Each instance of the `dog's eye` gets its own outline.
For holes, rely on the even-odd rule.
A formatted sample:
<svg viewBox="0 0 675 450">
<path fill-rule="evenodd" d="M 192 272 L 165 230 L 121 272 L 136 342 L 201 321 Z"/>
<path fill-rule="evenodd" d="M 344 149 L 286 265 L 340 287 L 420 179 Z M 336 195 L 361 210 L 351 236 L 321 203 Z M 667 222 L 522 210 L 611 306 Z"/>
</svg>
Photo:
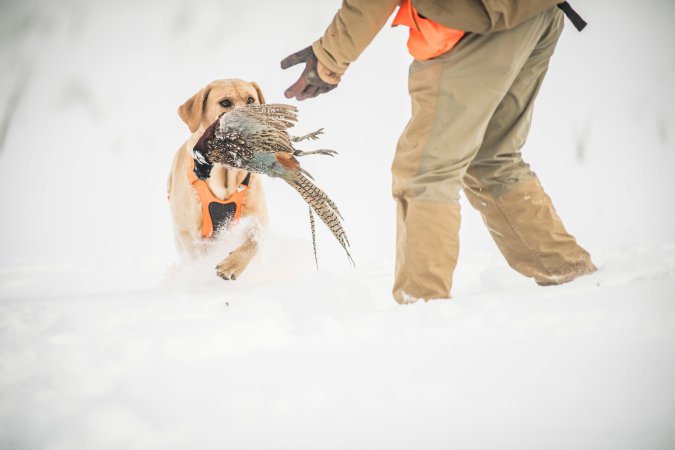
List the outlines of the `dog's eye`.
<svg viewBox="0 0 675 450">
<path fill-rule="evenodd" d="M 227 99 L 220 101 L 220 105 L 224 107 L 225 108 L 229 108 L 233 105 L 232 104 L 231 100 Z"/>
<path fill-rule="evenodd" d="M 252 104 L 256 101 L 255 100 L 254 98 L 249 96 L 247 100 L 247 104 Z"/>
</svg>

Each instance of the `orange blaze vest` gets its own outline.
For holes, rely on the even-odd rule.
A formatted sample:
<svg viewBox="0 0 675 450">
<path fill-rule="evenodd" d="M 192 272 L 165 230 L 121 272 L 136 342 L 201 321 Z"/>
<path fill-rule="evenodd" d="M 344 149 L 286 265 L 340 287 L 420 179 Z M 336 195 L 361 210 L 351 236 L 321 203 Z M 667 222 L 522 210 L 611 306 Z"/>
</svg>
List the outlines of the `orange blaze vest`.
<svg viewBox="0 0 675 450">
<path fill-rule="evenodd" d="M 244 201 L 249 188 L 250 172 L 237 189 L 228 199 L 222 200 L 214 196 L 207 184 L 205 180 L 200 180 L 194 173 L 194 160 L 191 160 L 188 173 L 188 178 L 198 195 L 201 203 L 202 213 L 202 238 L 212 238 L 214 231 L 224 226 L 229 226 L 236 222 L 240 219 Z"/>
<path fill-rule="evenodd" d="M 464 31 L 448 28 L 421 16 L 413 6 L 411 0 L 403 0 L 395 17 L 392 26 L 404 25 L 410 28 L 410 33 L 407 45 L 410 54 L 417 60 L 427 60 L 440 55 L 448 51 L 454 47 L 464 35 Z"/>
</svg>

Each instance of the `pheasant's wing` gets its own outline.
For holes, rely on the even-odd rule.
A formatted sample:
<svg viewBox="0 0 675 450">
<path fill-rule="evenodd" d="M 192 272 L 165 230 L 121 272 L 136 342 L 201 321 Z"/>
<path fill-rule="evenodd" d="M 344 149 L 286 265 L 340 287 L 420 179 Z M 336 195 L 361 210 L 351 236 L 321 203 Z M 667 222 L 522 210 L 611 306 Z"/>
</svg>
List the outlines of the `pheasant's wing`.
<svg viewBox="0 0 675 450">
<path fill-rule="evenodd" d="M 271 126 L 282 131 L 292 127 L 297 123 L 298 117 L 298 111 L 295 106 L 284 104 L 273 103 L 271 104 L 266 104 L 248 105 L 247 107 L 238 109 L 237 113 L 241 115 L 246 115 L 264 121 Z"/>
<path fill-rule="evenodd" d="M 252 148 L 247 140 L 245 130 L 240 122 L 236 118 L 228 117 L 229 112 L 221 115 L 217 121 L 207 128 L 193 150 L 196 165 L 203 160 L 210 165 L 212 163 L 219 163 L 239 168 L 243 168 L 254 158 L 254 153 Z"/>
<path fill-rule="evenodd" d="M 241 141 L 256 151 L 268 153 L 293 153 L 294 150 L 289 136 L 286 130 L 294 126 L 297 121 L 297 110 L 294 106 L 282 104 L 266 104 L 262 105 L 251 105 L 243 108 L 239 108 L 224 114 L 220 120 L 220 137 L 229 141 Z"/>
</svg>

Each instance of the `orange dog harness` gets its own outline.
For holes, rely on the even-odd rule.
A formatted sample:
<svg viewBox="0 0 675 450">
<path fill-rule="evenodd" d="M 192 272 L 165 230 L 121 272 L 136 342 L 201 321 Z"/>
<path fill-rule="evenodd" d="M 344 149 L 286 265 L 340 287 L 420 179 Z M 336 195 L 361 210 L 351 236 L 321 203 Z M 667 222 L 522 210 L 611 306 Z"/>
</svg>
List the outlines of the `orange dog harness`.
<svg viewBox="0 0 675 450">
<path fill-rule="evenodd" d="M 465 33 L 461 30 L 457 30 L 445 27 L 433 21 L 421 16 L 413 6 L 411 0 L 403 0 L 391 26 L 403 25 L 411 28 L 407 45 L 410 54 L 417 60 L 427 60 L 440 55 L 452 49 L 459 41 Z"/>
<path fill-rule="evenodd" d="M 236 191 L 228 199 L 222 200 L 215 197 L 204 180 L 200 180 L 194 173 L 194 160 L 191 160 L 188 175 L 188 179 L 195 189 L 200 199 L 202 211 L 202 237 L 209 238 L 213 237 L 214 230 L 218 230 L 224 227 L 228 227 L 240 219 L 244 201 L 249 188 L 250 176 L 250 172 L 238 187 Z"/>
</svg>

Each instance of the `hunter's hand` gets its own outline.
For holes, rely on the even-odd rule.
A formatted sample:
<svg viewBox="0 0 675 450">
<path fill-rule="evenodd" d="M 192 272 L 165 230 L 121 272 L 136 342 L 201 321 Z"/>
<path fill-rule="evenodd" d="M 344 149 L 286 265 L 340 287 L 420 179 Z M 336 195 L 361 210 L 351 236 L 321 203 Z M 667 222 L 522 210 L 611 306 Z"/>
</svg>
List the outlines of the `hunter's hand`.
<svg viewBox="0 0 675 450">
<path fill-rule="evenodd" d="M 334 89 L 339 81 L 339 75 L 329 71 L 319 62 L 310 46 L 287 57 L 281 61 L 281 68 L 286 69 L 300 63 L 306 63 L 305 68 L 300 77 L 295 83 L 286 90 L 284 94 L 286 98 L 291 98 L 295 97 L 298 101 L 314 97 Z M 336 83 L 329 83 L 324 79 L 334 80 Z"/>
</svg>

